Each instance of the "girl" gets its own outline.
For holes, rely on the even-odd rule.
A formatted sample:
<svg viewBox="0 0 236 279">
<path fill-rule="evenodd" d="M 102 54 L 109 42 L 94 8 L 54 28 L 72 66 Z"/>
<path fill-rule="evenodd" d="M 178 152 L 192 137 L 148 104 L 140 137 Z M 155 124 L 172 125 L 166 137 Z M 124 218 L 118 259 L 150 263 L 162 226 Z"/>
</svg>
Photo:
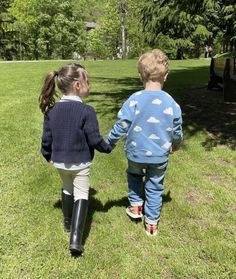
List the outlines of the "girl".
<svg viewBox="0 0 236 279">
<path fill-rule="evenodd" d="M 94 149 L 104 153 L 111 153 L 112 147 L 105 142 L 100 134 L 96 114 L 93 108 L 84 104 L 81 99 L 89 96 L 89 87 L 88 74 L 83 66 L 76 64 L 69 64 L 64 66 L 58 71 L 49 72 L 46 77 L 44 83 L 39 99 L 40 108 L 44 116 L 44 122 L 41 146 L 41 151 L 46 160 L 51 163 L 57 168 L 63 184 L 62 195 L 62 209 L 64 217 L 64 227 L 65 231 L 71 231 L 70 242 L 70 250 L 73 255 L 82 255 L 83 250 L 82 241 L 83 233 L 88 207 L 89 181 L 89 176 L 91 163 L 94 156 Z M 56 91 L 55 90 L 56 84 L 63 95 L 59 102 L 55 102 Z"/>
</svg>

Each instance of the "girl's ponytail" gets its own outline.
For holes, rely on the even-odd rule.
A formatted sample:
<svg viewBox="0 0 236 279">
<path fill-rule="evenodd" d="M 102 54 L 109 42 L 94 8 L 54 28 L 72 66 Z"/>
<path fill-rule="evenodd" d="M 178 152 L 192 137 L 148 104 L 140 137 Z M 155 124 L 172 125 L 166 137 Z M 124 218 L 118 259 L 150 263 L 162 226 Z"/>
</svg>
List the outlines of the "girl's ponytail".
<svg viewBox="0 0 236 279">
<path fill-rule="evenodd" d="M 39 97 L 39 106 L 43 114 L 45 114 L 49 108 L 53 106 L 55 103 L 56 90 L 55 89 L 55 78 L 58 74 L 58 72 L 57 71 L 53 71 L 48 73 L 45 79 L 44 84 L 42 88 L 41 93 Z"/>
</svg>

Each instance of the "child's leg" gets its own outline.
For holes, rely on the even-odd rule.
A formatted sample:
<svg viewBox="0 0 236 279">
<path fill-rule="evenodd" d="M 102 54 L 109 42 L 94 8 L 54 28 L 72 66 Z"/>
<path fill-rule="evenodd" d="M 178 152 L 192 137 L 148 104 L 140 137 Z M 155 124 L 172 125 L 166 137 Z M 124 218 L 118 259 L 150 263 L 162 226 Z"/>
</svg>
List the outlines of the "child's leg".
<svg viewBox="0 0 236 279">
<path fill-rule="evenodd" d="M 145 213 L 145 222 L 148 224 L 155 225 L 157 224 L 160 217 L 160 214 L 162 206 L 162 194 L 164 190 L 164 186 L 163 184 L 166 171 L 167 167 L 167 161 L 166 163 L 157 165 L 148 165 L 147 169 L 145 185 L 145 209 L 144 207 Z"/>
<path fill-rule="evenodd" d="M 128 193 L 128 198 L 131 206 L 131 210 L 133 207 L 134 215 L 132 213 L 130 214 L 126 211 L 129 216 L 135 218 L 142 217 L 142 213 L 137 211 L 142 207 L 143 203 L 143 178 L 145 173 L 144 172 L 144 166 L 141 164 L 130 161 L 128 161 L 127 177 L 128 183 L 129 192 Z M 137 217 L 135 217 L 136 214 Z"/>
<path fill-rule="evenodd" d="M 63 185 L 62 190 L 61 196 L 62 204 L 62 210 L 64 218 L 64 230 L 68 232 L 70 231 L 71 222 L 73 207 L 74 202 L 73 193 L 73 181 L 71 173 L 69 171 L 61 169 L 58 169 L 59 174 L 62 180 Z"/>
<path fill-rule="evenodd" d="M 88 200 L 89 192 L 89 182 L 90 168 L 88 167 L 86 168 L 78 171 L 74 171 L 73 174 L 73 181 L 74 189 L 73 191 L 74 195 L 74 199 L 75 201 L 81 199 Z"/>
<path fill-rule="evenodd" d="M 82 242 L 83 238 L 83 234 L 86 220 L 88 208 L 89 183 L 89 177 L 90 171 L 89 167 L 82 170 L 76 171 L 74 173 L 74 181 L 73 179 L 74 187 L 74 197 L 75 201 L 73 210 L 72 221 L 70 241 L 70 248 L 72 255 L 76 254 L 77 255 L 81 255 L 83 251 L 83 246 Z"/>
</svg>

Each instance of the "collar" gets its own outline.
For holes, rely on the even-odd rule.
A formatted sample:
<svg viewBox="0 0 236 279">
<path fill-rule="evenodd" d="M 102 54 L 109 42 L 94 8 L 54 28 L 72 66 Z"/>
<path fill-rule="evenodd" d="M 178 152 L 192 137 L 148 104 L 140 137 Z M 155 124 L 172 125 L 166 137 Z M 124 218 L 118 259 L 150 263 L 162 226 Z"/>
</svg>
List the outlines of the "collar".
<svg viewBox="0 0 236 279">
<path fill-rule="evenodd" d="M 60 98 L 60 102 L 77 101 L 82 102 L 82 99 L 78 96 L 71 96 L 63 95 L 61 99 Z"/>
</svg>

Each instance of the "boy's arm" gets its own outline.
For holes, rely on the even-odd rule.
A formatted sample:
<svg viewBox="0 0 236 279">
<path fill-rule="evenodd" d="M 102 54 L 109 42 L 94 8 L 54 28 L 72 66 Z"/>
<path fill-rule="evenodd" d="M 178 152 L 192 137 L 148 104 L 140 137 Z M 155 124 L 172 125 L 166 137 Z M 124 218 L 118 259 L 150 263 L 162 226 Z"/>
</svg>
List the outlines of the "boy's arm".
<svg viewBox="0 0 236 279">
<path fill-rule="evenodd" d="M 43 133 L 41 143 L 41 152 L 44 158 L 49 162 L 51 158 L 52 146 L 52 135 L 51 130 L 49 124 L 49 119 L 47 115 L 44 116 Z"/>
<path fill-rule="evenodd" d="M 179 149 L 180 146 L 183 140 L 182 123 L 182 115 L 181 110 L 179 106 L 176 106 L 175 113 L 175 117 L 173 121 L 173 135 L 172 146 L 172 150 L 173 152 Z"/>
<path fill-rule="evenodd" d="M 110 132 L 106 141 L 107 142 L 113 146 L 114 146 L 119 139 L 123 136 L 126 135 L 130 127 L 133 120 L 134 110 L 134 108 L 129 105 L 131 101 L 127 100 L 123 105 L 119 112 L 118 113 L 117 117 L 117 121 L 112 128 Z"/>
</svg>

